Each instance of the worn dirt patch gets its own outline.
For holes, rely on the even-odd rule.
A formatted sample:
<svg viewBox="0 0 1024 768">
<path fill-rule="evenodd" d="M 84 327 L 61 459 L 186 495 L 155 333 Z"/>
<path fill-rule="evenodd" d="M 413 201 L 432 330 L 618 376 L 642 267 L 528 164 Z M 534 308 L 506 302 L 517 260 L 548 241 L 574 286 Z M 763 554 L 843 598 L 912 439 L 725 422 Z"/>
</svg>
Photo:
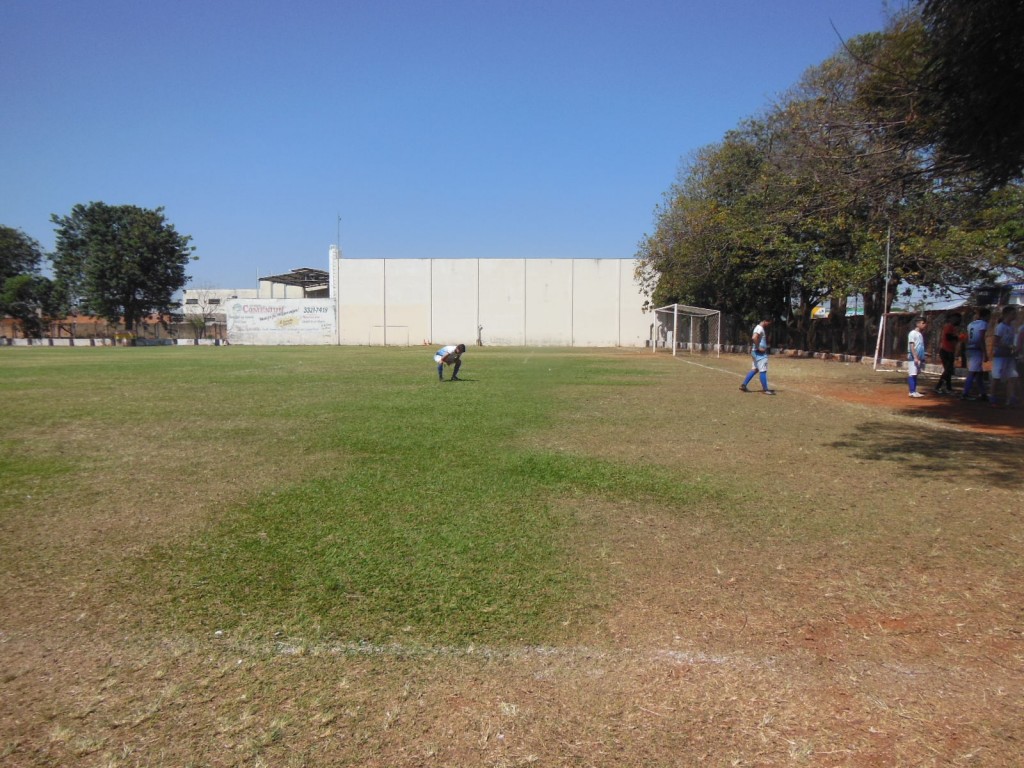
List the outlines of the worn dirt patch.
<svg viewBox="0 0 1024 768">
<path fill-rule="evenodd" d="M 960 400 L 963 381 L 957 382 L 957 395 L 938 395 L 933 392 L 938 377 L 930 375 L 920 377 L 918 390 L 926 396 L 918 399 L 909 398 L 905 375 L 886 371 L 871 371 L 867 365 L 864 369 L 842 379 L 827 378 L 818 381 L 814 388 L 819 394 L 848 402 L 887 410 L 905 415 L 920 416 L 940 424 L 986 434 L 1019 438 L 1024 437 L 1024 406 L 995 408 L 988 402 Z M 842 366 L 847 364 L 813 361 L 819 365 L 827 367 Z"/>
</svg>

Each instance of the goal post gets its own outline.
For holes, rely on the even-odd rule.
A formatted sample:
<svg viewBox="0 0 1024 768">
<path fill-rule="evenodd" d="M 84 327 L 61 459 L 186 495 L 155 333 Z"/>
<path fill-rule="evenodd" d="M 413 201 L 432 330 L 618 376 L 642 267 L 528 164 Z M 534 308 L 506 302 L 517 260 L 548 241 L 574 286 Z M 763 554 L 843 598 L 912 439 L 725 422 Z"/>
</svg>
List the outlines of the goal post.
<svg viewBox="0 0 1024 768">
<path fill-rule="evenodd" d="M 673 304 L 655 309 L 656 322 L 651 326 L 656 337 L 651 340 L 652 350 L 657 353 L 659 346 L 663 349 L 670 348 L 674 357 L 680 351 L 695 355 L 699 354 L 720 357 L 722 344 L 721 311 L 712 309 L 695 307 L 679 304 Z"/>
</svg>

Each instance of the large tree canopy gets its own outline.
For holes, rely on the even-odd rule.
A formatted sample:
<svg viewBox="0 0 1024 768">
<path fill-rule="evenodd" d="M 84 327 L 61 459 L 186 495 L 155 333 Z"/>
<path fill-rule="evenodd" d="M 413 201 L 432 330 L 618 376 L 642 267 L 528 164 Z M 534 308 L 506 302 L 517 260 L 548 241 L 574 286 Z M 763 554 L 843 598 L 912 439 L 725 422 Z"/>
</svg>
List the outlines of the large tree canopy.
<svg viewBox="0 0 1024 768">
<path fill-rule="evenodd" d="M 51 219 L 57 226 L 56 252 L 53 257 L 55 279 L 60 296 L 67 305 L 91 312 L 115 322 L 123 318 L 127 329 L 132 330 L 140 319 L 152 312 L 164 313 L 174 307 L 173 295 L 190 280 L 185 270 L 194 248 L 189 245 L 191 237 L 178 234 L 163 214 L 163 208 L 151 210 L 129 205 L 111 206 L 101 202 L 94 202 L 87 205 L 76 205 L 69 216 L 52 215 Z"/>
<path fill-rule="evenodd" d="M 1024 170 L 1024 0 L 919 0 L 924 25 L 926 65 L 920 84 L 923 99 L 922 110 L 934 123 L 936 143 L 942 154 L 965 169 L 978 172 L 988 186 L 998 186 L 1020 176 Z"/>
<path fill-rule="evenodd" d="M 921 289 L 967 289 L 996 275 L 1019 272 L 1024 188 L 1013 182 L 991 190 L 978 182 L 978 175 L 939 157 L 934 145 L 935 125 L 921 114 L 921 95 L 912 85 L 920 82 L 925 66 L 924 30 L 918 15 L 906 14 L 894 19 L 887 30 L 848 40 L 836 55 L 808 70 L 799 83 L 761 116 L 728 133 L 722 143 L 701 150 L 683 169 L 656 213 L 656 231 L 640 243 L 638 277 L 646 284 L 655 303 L 680 302 L 718 308 L 727 313 L 761 317 L 766 311 L 789 320 L 796 343 L 809 344 L 811 309 L 824 298 L 831 301 L 830 319 L 841 335 L 848 295 L 863 296 L 865 315 L 875 319 L 888 309 L 900 282 Z"/>
<path fill-rule="evenodd" d="M 38 243 L 22 231 L 5 226 L 0 226 L 0 287 L 6 279 L 20 275 L 38 274 L 43 258 L 43 253 Z"/>
</svg>

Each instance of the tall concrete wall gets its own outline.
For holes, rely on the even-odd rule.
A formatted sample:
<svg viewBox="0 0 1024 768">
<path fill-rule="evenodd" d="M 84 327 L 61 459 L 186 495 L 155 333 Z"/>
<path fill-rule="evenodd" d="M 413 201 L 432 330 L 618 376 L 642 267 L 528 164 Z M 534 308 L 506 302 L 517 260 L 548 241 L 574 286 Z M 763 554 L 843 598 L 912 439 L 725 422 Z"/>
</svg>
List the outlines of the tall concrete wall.
<svg viewBox="0 0 1024 768">
<path fill-rule="evenodd" d="M 332 252 L 331 274 L 335 281 L 332 293 L 337 302 L 339 344 L 404 345 L 481 342 L 487 345 L 574 346 L 643 346 L 649 337 L 654 315 L 642 311 L 645 298 L 634 281 L 632 260 L 592 259 L 421 259 L 370 260 L 337 258 Z"/>
</svg>

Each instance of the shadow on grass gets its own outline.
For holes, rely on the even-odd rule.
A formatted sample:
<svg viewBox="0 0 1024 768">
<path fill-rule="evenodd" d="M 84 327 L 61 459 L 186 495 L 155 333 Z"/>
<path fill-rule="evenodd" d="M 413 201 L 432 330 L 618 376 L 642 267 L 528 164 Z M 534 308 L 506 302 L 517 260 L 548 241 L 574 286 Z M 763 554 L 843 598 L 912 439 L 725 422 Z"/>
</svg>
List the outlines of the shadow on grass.
<svg viewBox="0 0 1024 768">
<path fill-rule="evenodd" d="M 882 422 L 866 422 L 846 439 L 833 442 L 829 446 L 849 453 L 862 460 L 898 462 L 911 472 L 948 476 L 963 475 L 980 478 L 991 485 L 1019 490 L 1024 469 L 1024 457 L 1019 440 L 1007 441 L 985 435 L 962 432 L 952 433 L 916 429 Z"/>
<path fill-rule="evenodd" d="M 1024 436 L 1024 409 L 995 409 L 987 402 L 962 400 L 959 395 L 938 395 L 934 393 L 935 380 L 923 379 L 918 388 L 926 397 L 916 400 L 906 399 L 906 380 L 888 379 L 882 386 L 889 398 L 897 394 L 905 405 L 896 409 L 899 414 L 941 423 L 958 425 L 990 431 L 995 434 Z M 957 392 L 963 384 L 957 382 Z M 991 392 L 990 384 L 987 388 Z"/>
</svg>

